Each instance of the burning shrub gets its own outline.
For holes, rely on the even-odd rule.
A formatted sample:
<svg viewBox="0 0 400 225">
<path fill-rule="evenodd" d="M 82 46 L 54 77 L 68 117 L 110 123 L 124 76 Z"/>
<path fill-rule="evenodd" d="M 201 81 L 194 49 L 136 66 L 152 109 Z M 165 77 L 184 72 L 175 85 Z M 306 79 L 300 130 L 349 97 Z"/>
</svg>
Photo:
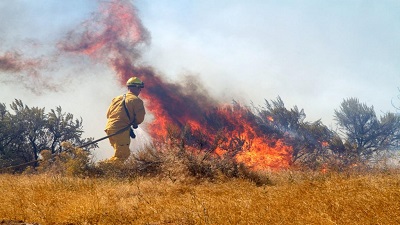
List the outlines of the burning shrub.
<svg viewBox="0 0 400 225">
<path fill-rule="evenodd" d="M 152 146 L 148 146 L 144 149 L 133 154 L 131 158 L 124 163 L 105 161 L 99 163 L 92 169 L 90 174 L 99 177 L 128 178 L 145 177 L 157 177 L 160 179 L 183 183 L 196 183 L 200 181 L 212 181 L 224 180 L 228 178 L 238 178 L 250 180 L 258 185 L 268 185 L 272 183 L 266 175 L 261 172 L 252 170 L 243 164 L 238 162 L 227 154 L 223 156 L 219 156 L 213 153 L 199 150 L 180 148 L 166 144 L 159 144 Z"/>
<path fill-rule="evenodd" d="M 213 151 L 206 151 L 183 143 L 189 143 L 183 139 L 187 136 L 194 138 L 186 133 L 191 129 L 182 129 L 181 135 L 177 135 L 177 130 L 173 130 L 175 135 L 169 135 L 169 137 L 173 136 L 175 137 L 180 136 L 181 138 L 180 145 L 171 144 L 172 142 L 167 140 L 168 145 L 165 145 L 157 151 L 161 153 L 162 169 L 163 176 L 167 177 L 173 181 L 186 181 L 203 180 L 214 181 L 229 178 L 240 178 L 250 180 L 259 185 L 271 184 L 269 178 L 261 172 L 252 169 L 244 163 L 237 160 L 235 151 L 227 151 L 220 155 Z"/>
</svg>

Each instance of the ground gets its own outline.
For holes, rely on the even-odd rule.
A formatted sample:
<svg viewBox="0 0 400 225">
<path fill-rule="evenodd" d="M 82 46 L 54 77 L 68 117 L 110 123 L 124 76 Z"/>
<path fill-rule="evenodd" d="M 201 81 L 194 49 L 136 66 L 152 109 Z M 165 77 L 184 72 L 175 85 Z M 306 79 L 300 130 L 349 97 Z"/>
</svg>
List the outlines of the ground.
<svg viewBox="0 0 400 225">
<path fill-rule="evenodd" d="M 37 223 L 26 223 L 22 221 L 10 220 L 0 220 L 0 225 L 41 225 Z"/>
</svg>

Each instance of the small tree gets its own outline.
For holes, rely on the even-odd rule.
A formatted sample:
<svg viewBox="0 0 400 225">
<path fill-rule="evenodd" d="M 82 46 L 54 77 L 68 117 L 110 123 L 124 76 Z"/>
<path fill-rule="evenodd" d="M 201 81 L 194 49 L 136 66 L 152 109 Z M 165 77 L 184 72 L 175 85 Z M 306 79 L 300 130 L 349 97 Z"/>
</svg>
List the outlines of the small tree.
<svg viewBox="0 0 400 225">
<path fill-rule="evenodd" d="M 346 151 L 352 154 L 358 161 L 367 161 L 377 154 L 381 153 L 390 149 L 396 144 L 400 137 L 400 117 L 392 113 L 387 113 L 378 119 L 375 113 L 373 106 L 369 107 L 364 103 L 360 103 L 357 98 L 350 98 L 344 100 L 341 105 L 339 110 L 335 110 L 335 119 L 339 127 L 339 132 L 343 135 L 346 140 Z"/>
<path fill-rule="evenodd" d="M 303 109 L 300 111 L 296 105 L 290 110 L 286 108 L 281 98 L 278 96 L 277 100 L 270 102 L 266 100 L 265 108 L 256 108 L 258 118 L 258 122 L 263 129 L 265 134 L 272 138 L 282 139 L 293 148 L 292 157 L 292 164 L 297 163 L 297 162 L 308 167 L 315 168 L 321 165 L 331 152 L 329 150 L 330 138 L 334 135 L 320 120 L 313 122 L 305 122 L 306 115 Z"/>
<path fill-rule="evenodd" d="M 293 157 L 293 162 L 299 162 L 303 165 L 313 169 L 316 169 L 327 163 L 329 160 L 336 152 L 332 150 L 332 138 L 334 137 L 334 133 L 319 120 L 314 122 L 307 122 L 301 123 L 298 129 L 296 134 L 291 141 L 292 145 L 294 146 Z"/>
<path fill-rule="evenodd" d="M 14 133 L 17 137 L 18 142 L 14 143 L 14 147 L 17 147 L 24 157 L 24 161 L 28 161 L 37 160 L 39 155 L 40 151 L 46 148 L 46 142 L 45 137 L 46 133 L 44 128 L 46 127 L 46 116 L 43 108 L 33 107 L 31 108 L 23 104 L 21 100 L 15 100 L 11 105 L 11 109 L 14 110 L 14 114 L 10 115 L 13 126 L 17 133 Z"/>
<path fill-rule="evenodd" d="M 93 138 L 86 139 L 81 137 L 83 133 L 82 124 L 82 120 L 74 119 L 73 115 L 69 113 L 63 113 L 61 107 L 57 107 L 56 110 L 52 110 L 46 114 L 44 108 L 34 107 L 29 107 L 20 100 L 16 100 L 10 105 L 13 113 L 8 112 L 4 104 L 0 104 L 0 167 L 5 167 L 20 164 L 37 160 L 42 150 L 50 150 L 52 154 L 59 153 L 63 151 L 61 144 L 63 142 L 69 142 L 75 146 L 79 146 L 86 142 L 93 140 Z M 85 147 L 86 151 L 97 147 L 97 143 Z"/>
<path fill-rule="evenodd" d="M 276 100 L 269 101 L 265 100 L 265 107 L 261 108 L 255 108 L 257 112 L 258 117 L 258 121 L 264 132 L 266 134 L 273 138 L 280 138 L 291 137 L 295 136 L 301 125 L 306 117 L 303 109 L 299 110 L 297 106 L 295 106 L 289 110 L 286 108 L 284 103 L 280 97 L 278 96 Z"/>
<path fill-rule="evenodd" d="M 79 146 L 86 142 L 93 140 L 92 138 L 88 139 L 82 139 L 81 136 L 83 133 L 82 125 L 83 127 L 82 119 L 74 119 L 74 116 L 70 113 L 63 113 L 62 109 L 59 105 L 55 110 L 51 109 L 51 110 L 47 115 L 47 130 L 48 138 L 47 143 L 51 147 L 47 148 L 51 150 L 52 154 L 57 153 L 61 153 L 62 149 L 61 143 L 67 141 L 75 146 Z M 92 148 L 98 145 L 91 145 Z"/>
</svg>

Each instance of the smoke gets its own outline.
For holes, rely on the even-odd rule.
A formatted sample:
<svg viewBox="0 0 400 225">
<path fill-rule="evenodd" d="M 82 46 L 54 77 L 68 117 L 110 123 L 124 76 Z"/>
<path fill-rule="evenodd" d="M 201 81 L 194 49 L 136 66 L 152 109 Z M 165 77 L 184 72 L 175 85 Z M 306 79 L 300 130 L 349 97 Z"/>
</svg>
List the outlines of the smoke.
<svg viewBox="0 0 400 225">
<path fill-rule="evenodd" d="M 148 32 L 143 26 L 136 14 L 136 10 L 130 2 L 126 0 L 113 0 L 106 2 L 100 2 L 99 8 L 97 12 L 93 13 L 92 17 L 82 23 L 81 26 L 69 32 L 63 40 L 59 42 L 59 50 L 66 52 L 88 55 L 94 60 L 107 63 L 115 70 L 122 85 L 130 76 L 135 76 L 135 69 L 134 62 L 138 60 L 141 54 L 139 48 L 143 45 L 149 43 L 150 36 Z"/>
<path fill-rule="evenodd" d="M 22 57 L 16 52 L 7 52 L 2 56 L 0 56 L 0 68 L 2 71 L 13 72 L 20 72 L 22 69 L 23 71 L 24 64 L 26 64 L 23 60 L 19 59 Z M 29 64 L 33 64 L 31 63 L 26 63 Z"/>
<path fill-rule="evenodd" d="M 106 2 L 100 2 L 99 10 L 92 15 L 92 17 L 85 21 L 77 28 L 69 32 L 63 40 L 59 42 L 59 49 L 68 53 L 86 55 L 96 62 L 101 62 L 106 63 L 113 68 L 120 82 L 121 86 L 125 85 L 126 80 L 133 76 L 140 77 L 145 83 L 146 88 L 144 90 L 143 95 L 147 102 L 147 106 L 157 119 L 150 126 L 153 130 L 160 126 L 165 130 L 165 125 L 160 125 L 167 121 L 173 122 L 182 127 L 189 118 L 199 122 L 204 115 L 204 110 L 216 106 L 216 101 L 212 99 L 206 90 L 194 76 L 186 76 L 181 83 L 169 83 L 150 66 L 140 64 L 143 46 L 150 43 L 150 37 L 149 32 L 145 29 L 137 15 L 137 11 L 129 1 L 123 0 L 114 0 Z"/>
<path fill-rule="evenodd" d="M 31 91 L 36 94 L 41 94 L 45 90 L 57 91 L 57 85 L 51 82 L 51 78 L 43 75 L 40 70 L 44 69 L 46 62 L 41 58 L 27 58 L 22 55 L 22 53 L 15 51 L 8 51 L 1 55 L 0 56 L 0 73 L 4 73 L 7 75 L 1 76 L 0 82 L 5 83 L 18 83 L 22 85 L 27 89 Z"/>
<path fill-rule="evenodd" d="M 74 25 L 75 21 L 86 12 L 85 10 L 90 9 L 91 1 L 72 0 L 67 3 L 61 3 L 58 1 L 46 1 L 48 0 L 33 3 L 17 1 L 8 2 L 0 1 L 0 7 L 1 11 L 0 18 L 0 84 L 10 89 L 15 89 L 23 91 L 31 96 L 42 97 L 46 94 L 63 91 L 66 84 L 71 84 L 72 76 L 77 73 L 66 74 L 65 71 L 70 72 L 73 64 L 68 65 L 68 60 L 74 60 L 59 54 L 56 48 L 56 43 L 60 38 L 60 33 L 65 34 L 65 30 Z M 13 93 L 6 93 L 10 95 Z"/>
</svg>

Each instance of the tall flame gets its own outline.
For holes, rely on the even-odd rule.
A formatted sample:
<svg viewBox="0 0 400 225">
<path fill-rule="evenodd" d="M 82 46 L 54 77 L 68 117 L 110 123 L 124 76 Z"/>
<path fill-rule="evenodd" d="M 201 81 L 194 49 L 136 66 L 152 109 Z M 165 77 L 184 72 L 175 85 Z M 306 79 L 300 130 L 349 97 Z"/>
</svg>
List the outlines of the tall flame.
<svg viewBox="0 0 400 225">
<path fill-rule="evenodd" d="M 227 153 L 235 156 L 237 160 L 257 169 L 276 168 L 288 167 L 292 149 L 280 140 L 273 140 L 263 133 L 251 112 L 243 106 L 227 106 L 210 97 L 198 80 L 193 77 L 187 77 L 186 81 L 180 84 L 167 82 L 150 67 L 135 65 L 141 54 L 138 47 L 149 42 L 149 34 L 142 24 L 136 13 L 136 9 L 126 0 L 101 1 L 99 10 L 87 21 L 81 24 L 82 26 L 68 34 L 66 38 L 59 45 L 61 50 L 72 53 L 88 55 L 93 59 L 108 63 L 115 71 L 122 86 L 130 76 L 137 76 L 144 80 L 146 85 L 142 95 L 146 103 L 146 107 L 155 118 L 149 126 L 149 132 L 154 140 L 161 140 L 167 136 L 169 126 L 175 126 L 180 128 L 188 127 L 193 141 L 186 144 L 192 144 L 214 152 L 221 155 Z"/>
</svg>

